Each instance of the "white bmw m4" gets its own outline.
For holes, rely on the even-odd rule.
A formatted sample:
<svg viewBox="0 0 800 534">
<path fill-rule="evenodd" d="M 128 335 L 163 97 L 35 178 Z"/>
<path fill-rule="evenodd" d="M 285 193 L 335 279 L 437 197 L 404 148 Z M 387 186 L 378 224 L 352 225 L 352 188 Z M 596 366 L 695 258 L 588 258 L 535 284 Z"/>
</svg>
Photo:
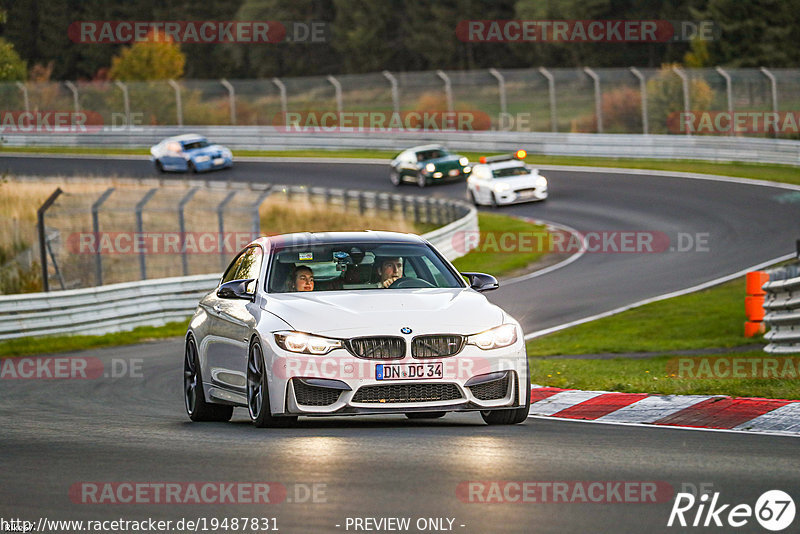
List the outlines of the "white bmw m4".
<svg viewBox="0 0 800 534">
<path fill-rule="evenodd" d="M 451 411 L 478 411 L 487 424 L 518 424 L 527 418 L 530 402 L 530 380 L 523 334 L 518 322 L 480 293 L 498 287 L 494 277 L 479 273 L 460 273 L 429 242 L 413 234 L 366 232 L 292 234 L 258 238 L 241 251 L 226 270 L 217 288 L 201 300 L 189 325 L 185 343 L 184 376 L 185 407 L 192 421 L 228 421 L 236 406 L 245 407 L 256 427 L 290 426 L 300 416 L 375 414 L 404 414 L 410 418 L 439 418 Z"/>
</svg>

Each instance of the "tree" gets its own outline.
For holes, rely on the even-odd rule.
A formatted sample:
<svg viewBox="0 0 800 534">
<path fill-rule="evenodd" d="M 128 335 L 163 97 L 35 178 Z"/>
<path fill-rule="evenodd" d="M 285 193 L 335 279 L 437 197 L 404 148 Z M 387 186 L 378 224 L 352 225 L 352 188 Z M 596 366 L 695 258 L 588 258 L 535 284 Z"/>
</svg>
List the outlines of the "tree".
<svg viewBox="0 0 800 534">
<path fill-rule="evenodd" d="M 180 78 L 184 73 L 185 57 L 181 51 L 179 45 L 171 41 L 168 37 L 162 36 L 156 40 L 151 32 L 145 41 L 137 42 L 133 46 L 123 49 L 120 55 L 113 58 L 111 69 L 109 74 L 111 78 L 126 81 L 139 81 L 173 79 Z"/>
<path fill-rule="evenodd" d="M 26 63 L 20 57 L 15 50 L 13 45 L 0 37 L 0 81 L 20 81 L 26 79 Z"/>
</svg>

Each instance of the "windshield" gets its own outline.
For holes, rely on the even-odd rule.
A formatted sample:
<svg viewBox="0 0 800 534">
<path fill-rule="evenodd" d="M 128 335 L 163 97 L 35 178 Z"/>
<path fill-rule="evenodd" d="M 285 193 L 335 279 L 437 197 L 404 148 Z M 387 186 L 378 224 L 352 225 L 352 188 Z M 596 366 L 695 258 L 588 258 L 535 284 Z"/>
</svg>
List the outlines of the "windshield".
<svg viewBox="0 0 800 534">
<path fill-rule="evenodd" d="M 497 169 L 493 169 L 493 178 L 501 178 L 517 176 L 530 174 L 530 170 L 524 166 L 517 166 L 515 167 L 501 168 Z"/>
<path fill-rule="evenodd" d="M 341 244 L 309 245 L 286 247 L 273 252 L 269 271 L 268 292 L 279 293 L 311 291 L 368 290 L 386 289 L 453 288 L 465 287 L 463 281 L 431 248 L 424 244 L 386 243 L 345 243 Z"/>
<path fill-rule="evenodd" d="M 433 159 L 441 158 L 450 155 L 445 149 L 441 149 L 437 149 L 422 151 L 417 153 L 418 161 L 425 161 Z"/>
<path fill-rule="evenodd" d="M 189 150 L 203 148 L 209 146 L 208 140 L 203 139 L 199 140 L 182 143 L 185 150 Z"/>
</svg>

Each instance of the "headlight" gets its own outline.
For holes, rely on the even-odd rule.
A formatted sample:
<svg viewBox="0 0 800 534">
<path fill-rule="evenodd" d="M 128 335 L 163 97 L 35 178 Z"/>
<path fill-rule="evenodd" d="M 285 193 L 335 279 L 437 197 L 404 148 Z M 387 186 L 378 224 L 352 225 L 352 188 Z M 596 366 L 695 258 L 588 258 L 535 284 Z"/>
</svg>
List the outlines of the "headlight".
<svg viewBox="0 0 800 534">
<path fill-rule="evenodd" d="M 498 192 L 502 192 L 510 190 L 510 185 L 506 183 L 499 183 L 494 185 L 494 190 Z"/>
<path fill-rule="evenodd" d="M 472 168 L 469 166 L 465 166 L 463 169 L 463 173 L 466 174 L 471 172 Z"/>
<path fill-rule="evenodd" d="M 425 166 L 425 170 L 430 173 L 435 171 L 436 168 L 434 164 L 432 163 L 430 163 Z"/>
<path fill-rule="evenodd" d="M 339 340 L 326 338 L 298 332 L 279 332 L 274 334 L 276 343 L 283 349 L 292 352 L 319 355 L 324 355 L 337 348 L 342 348 L 342 342 Z"/>
<path fill-rule="evenodd" d="M 208 161 L 210 160 L 210 156 L 199 156 L 195 158 L 195 161 L 199 163 L 203 163 Z"/>
<path fill-rule="evenodd" d="M 542 188 L 546 187 L 548 183 L 546 178 L 543 176 L 539 176 L 536 180 L 534 185 L 538 188 Z"/>
<path fill-rule="evenodd" d="M 467 343 L 475 345 L 484 350 L 505 347 L 514 344 L 517 339 L 516 326 L 512 324 L 505 324 L 481 333 L 467 337 Z"/>
<path fill-rule="evenodd" d="M 467 166 L 469 163 L 469 162 L 468 158 L 464 157 L 463 157 L 459 159 L 459 164 L 463 167 Z"/>
</svg>

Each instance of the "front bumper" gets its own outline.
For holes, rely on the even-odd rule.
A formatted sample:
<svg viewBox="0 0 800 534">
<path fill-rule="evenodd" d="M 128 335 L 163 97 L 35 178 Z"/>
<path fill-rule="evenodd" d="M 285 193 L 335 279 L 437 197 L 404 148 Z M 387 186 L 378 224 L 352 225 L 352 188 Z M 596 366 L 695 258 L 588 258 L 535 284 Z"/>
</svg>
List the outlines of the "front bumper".
<svg viewBox="0 0 800 534">
<path fill-rule="evenodd" d="M 501 193 L 494 193 L 498 203 L 504 205 L 541 201 L 548 198 L 548 188 L 546 187 L 528 188 L 521 190 L 514 190 Z"/>
<path fill-rule="evenodd" d="M 222 158 L 213 158 L 203 162 L 198 162 L 194 159 L 193 162 L 195 169 L 199 172 L 203 172 L 227 168 L 232 166 L 232 158 L 220 157 Z"/>
<path fill-rule="evenodd" d="M 524 405 L 528 371 L 524 344 L 520 340 L 512 346 L 485 351 L 470 345 L 454 356 L 436 359 L 419 359 L 408 356 L 400 360 L 367 360 L 341 354 L 323 363 L 324 357 L 304 357 L 300 355 L 277 355 L 273 363 L 273 380 L 270 393 L 273 407 L 283 406 L 285 415 L 328 415 L 383 414 L 431 411 L 468 411 L 509 408 Z M 376 380 L 376 366 L 380 364 L 394 364 L 435 365 L 439 363 L 443 366 L 443 378 L 406 380 Z"/>
</svg>

